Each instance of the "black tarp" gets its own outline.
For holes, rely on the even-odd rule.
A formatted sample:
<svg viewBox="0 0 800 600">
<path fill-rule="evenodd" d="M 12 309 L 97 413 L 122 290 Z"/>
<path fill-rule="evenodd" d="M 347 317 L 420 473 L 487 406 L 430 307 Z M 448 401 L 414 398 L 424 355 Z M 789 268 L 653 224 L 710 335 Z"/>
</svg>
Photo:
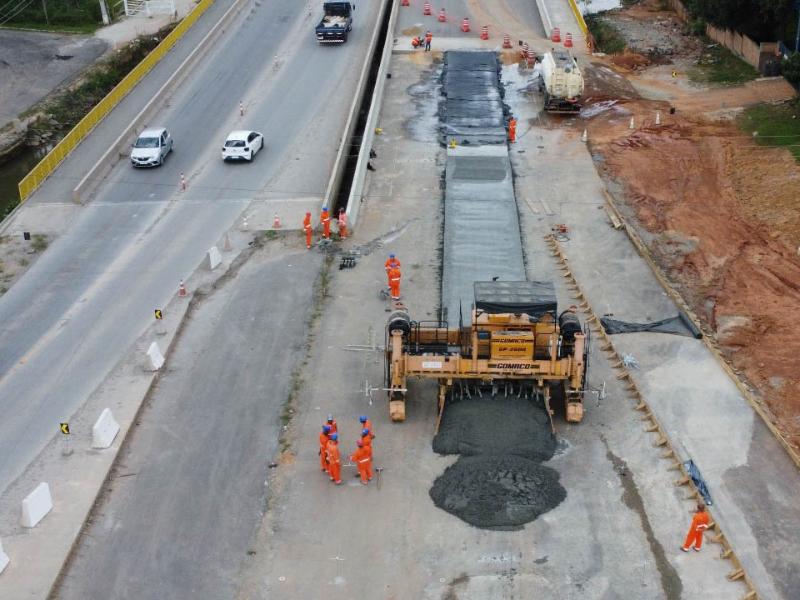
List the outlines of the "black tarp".
<svg viewBox="0 0 800 600">
<path fill-rule="evenodd" d="M 600 319 L 601 323 L 608 334 L 632 333 L 637 332 L 658 332 L 685 336 L 690 337 L 696 337 L 693 331 L 688 328 L 684 320 L 680 316 L 677 316 L 661 320 L 647 323 L 636 323 L 617 320 L 606 317 Z"/>
<path fill-rule="evenodd" d="M 556 316 L 557 304 L 554 286 L 553 282 L 523 281 L 490 281 L 486 282 L 474 282 L 475 308 L 488 313 L 523 313 L 533 317 L 539 317 L 547 313 Z"/>
</svg>

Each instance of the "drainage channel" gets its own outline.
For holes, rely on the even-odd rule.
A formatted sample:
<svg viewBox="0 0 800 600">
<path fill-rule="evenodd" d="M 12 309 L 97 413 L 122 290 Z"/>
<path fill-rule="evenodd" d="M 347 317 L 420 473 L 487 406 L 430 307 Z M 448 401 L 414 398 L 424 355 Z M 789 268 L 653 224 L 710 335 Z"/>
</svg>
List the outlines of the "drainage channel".
<svg viewBox="0 0 800 600">
<path fill-rule="evenodd" d="M 392 11 L 392 4 L 390 0 L 386 0 L 377 41 L 369 58 L 370 64 L 364 93 L 358 111 L 358 115 L 348 149 L 340 185 L 335 197 L 332 214 L 337 215 L 340 208 L 346 210 L 349 196 L 352 187 L 362 141 L 365 136 L 365 130 L 371 102 L 374 94 L 384 46 L 388 35 L 388 29 Z"/>
</svg>

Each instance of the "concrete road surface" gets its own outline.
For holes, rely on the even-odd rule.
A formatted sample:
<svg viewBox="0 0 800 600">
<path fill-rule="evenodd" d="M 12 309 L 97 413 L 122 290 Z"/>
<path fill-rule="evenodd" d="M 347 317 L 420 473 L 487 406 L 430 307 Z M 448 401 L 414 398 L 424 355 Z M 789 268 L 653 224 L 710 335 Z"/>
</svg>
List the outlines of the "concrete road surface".
<svg viewBox="0 0 800 600">
<path fill-rule="evenodd" d="M 272 194 L 284 197 L 322 196 L 378 9 L 377 3 L 360 5 L 349 42 L 341 46 L 317 46 L 313 33 L 317 10 L 290 0 L 279 0 L 243 13 L 173 96 L 154 124 L 171 128 L 176 148 L 161 169 L 134 171 L 124 159 L 101 186 L 93 200 L 21 280 L 0 301 L 3 343 L 0 358 L 0 400 L 5 418 L 0 423 L 0 493 L 16 478 L 56 431 L 58 421 L 66 421 L 96 387 L 152 318 L 153 309 L 164 305 L 202 259 L 206 250 L 221 238 L 252 199 Z M 222 164 L 219 154 L 228 131 L 251 128 L 265 133 L 266 146 L 252 164 Z M 68 197 L 74 179 L 56 174 L 33 199 L 39 202 Z M 179 190 L 180 173 L 186 173 L 188 191 Z M 239 101 L 246 104 L 246 115 L 239 116 Z"/>
<path fill-rule="evenodd" d="M 324 256 L 317 252 L 308 252 L 296 238 L 287 247 L 278 239 L 257 252 L 234 277 L 217 288 L 190 316 L 189 324 L 170 360 L 170 372 L 160 380 L 120 461 L 106 502 L 101 503 L 55 598 L 69 599 L 231 598 L 238 585 L 238 573 L 242 562 L 248 560 L 249 541 L 265 507 L 270 462 L 276 454 L 282 423 L 279 415 L 292 385 L 291 374 L 305 356 L 306 326 L 313 307 L 314 283 Z"/>
</svg>

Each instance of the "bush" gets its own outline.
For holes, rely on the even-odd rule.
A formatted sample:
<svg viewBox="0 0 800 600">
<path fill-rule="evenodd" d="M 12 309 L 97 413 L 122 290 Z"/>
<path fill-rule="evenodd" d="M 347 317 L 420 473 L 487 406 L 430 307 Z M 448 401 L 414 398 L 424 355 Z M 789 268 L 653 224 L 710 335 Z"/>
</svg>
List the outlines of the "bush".
<svg viewBox="0 0 800 600">
<path fill-rule="evenodd" d="M 595 45 L 598 50 L 608 54 L 615 54 L 623 52 L 626 48 L 626 44 L 625 40 L 616 28 L 610 23 L 597 15 L 586 15 L 585 19 L 588 28 L 595 41 Z"/>
<path fill-rule="evenodd" d="M 98 0 L 47 0 L 47 20 L 41 2 L 34 2 L 9 21 L 9 25 L 20 24 L 32 24 L 45 25 L 49 20 L 49 25 L 56 26 L 62 25 L 67 26 L 77 26 L 89 24 L 97 25 L 103 22 Z"/>
<path fill-rule="evenodd" d="M 781 62 L 781 74 L 795 87 L 800 86 L 800 53 L 795 52 L 786 59 Z"/>
</svg>

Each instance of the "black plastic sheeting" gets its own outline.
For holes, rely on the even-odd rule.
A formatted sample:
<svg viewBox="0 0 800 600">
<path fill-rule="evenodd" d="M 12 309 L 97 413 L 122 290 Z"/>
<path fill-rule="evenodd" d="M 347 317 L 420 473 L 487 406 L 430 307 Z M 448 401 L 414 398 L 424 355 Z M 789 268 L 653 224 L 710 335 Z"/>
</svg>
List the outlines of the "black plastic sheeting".
<svg viewBox="0 0 800 600">
<path fill-rule="evenodd" d="M 687 325 L 684 319 L 680 315 L 674 317 L 647 323 L 636 323 L 617 320 L 606 317 L 600 319 L 601 323 L 608 334 L 634 333 L 637 332 L 654 332 L 671 334 L 692 337 L 698 337 Z"/>
<path fill-rule="evenodd" d="M 713 505 L 712 498 L 705 482 L 699 470 L 693 460 L 690 460 L 683 462 L 688 474 L 692 480 L 701 496 L 702 496 L 706 504 L 710 506 Z"/>
<path fill-rule="evenodd" d="M 523 313 L 533 317 L 539 317 L 550 312 L 555 319 L 557 308 L 556 295 L 553 282 L 523 281 L 492 281 L 490 282 L 475 282 L 474 286 L 475 304 L 477 309 L 493 314 L 498 313 Z"/>
</svg>

